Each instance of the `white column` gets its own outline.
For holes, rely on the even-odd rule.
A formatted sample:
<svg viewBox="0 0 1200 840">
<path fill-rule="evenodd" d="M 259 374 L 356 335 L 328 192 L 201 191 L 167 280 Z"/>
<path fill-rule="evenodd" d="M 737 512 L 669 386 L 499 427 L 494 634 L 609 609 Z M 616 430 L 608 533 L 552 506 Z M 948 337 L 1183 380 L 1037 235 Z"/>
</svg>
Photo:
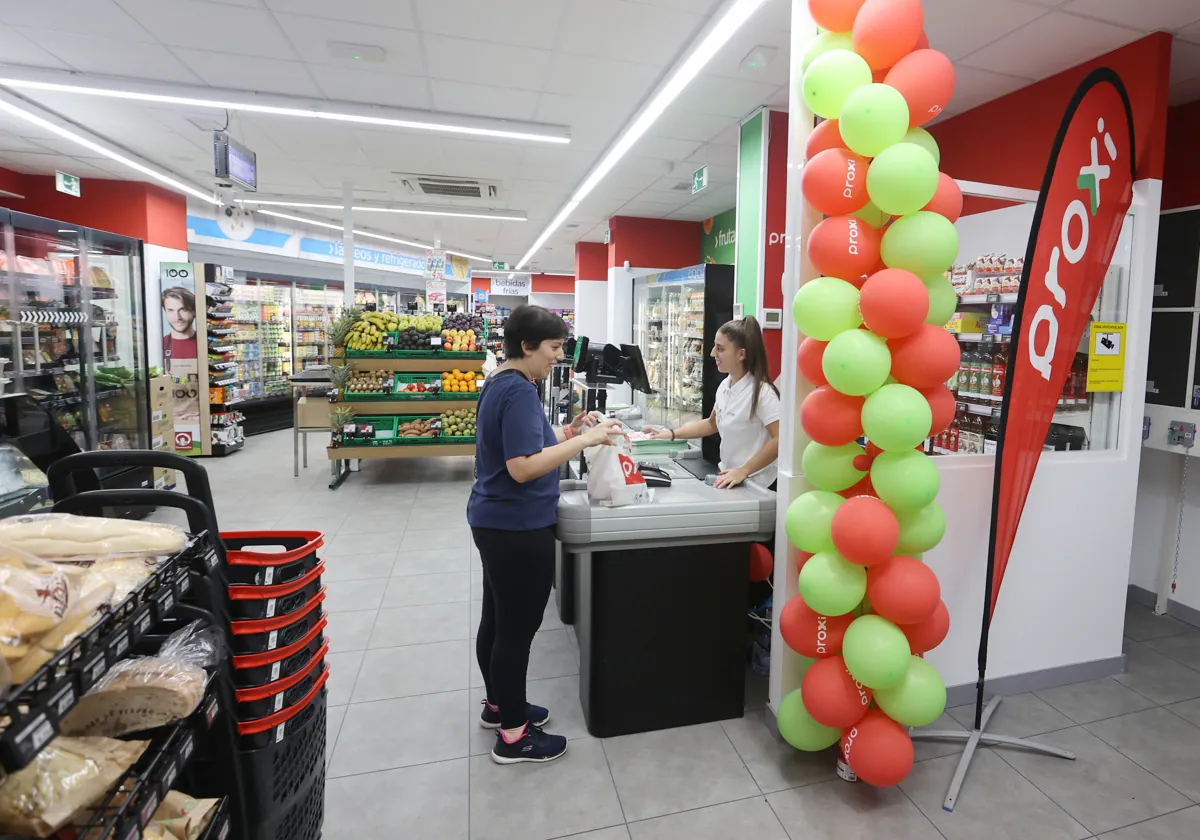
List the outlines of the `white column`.
<svg viewBox="0 0 1200 840">
<path fill-rule="evenodd" d="M 348 181 L 343 183 L 343 250 L 344 306 L 348 309 L 353 307 L 355 294 L 354 285 L 354 252 L 353 217 L 353 184 Z"/>
</svg>

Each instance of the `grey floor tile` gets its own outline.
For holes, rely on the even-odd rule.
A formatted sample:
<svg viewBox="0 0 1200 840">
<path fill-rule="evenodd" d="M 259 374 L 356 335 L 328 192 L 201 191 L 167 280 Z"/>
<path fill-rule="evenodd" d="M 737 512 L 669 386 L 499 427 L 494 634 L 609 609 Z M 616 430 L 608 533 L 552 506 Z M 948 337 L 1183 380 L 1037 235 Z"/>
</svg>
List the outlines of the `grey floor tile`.
<svg viewBox="0 0 1200 840">
<path fill-rule="evenodd" d="M 412 515 L 411 511 L 405 506 L 376 511 L 356 511 L 347 516 L 337 531 L 338 537 L 368 534 L 387 534 L 392 535 L 397 545 Z"/>
<path fill-rule="evenodd" d="M 1165 709 L 1153 709 L 1087 725 L 1088 730 L 1152 773 L 1195 801 L 1200 801 L 1200 775 L 1197 771 L 1200 752 L 1200 729 Z"/>
<path fill-rule="evenodd" d="M 442 528 L 434 530 L 407 530 L 399 546 L 402 551 L 437 549 L 467 549 L 471 542 L 471 534 L 469 529 L 460 526 Z M 430 517 L 434 514 L 425 513 Z"/>
<path fill-rule="evenodd" d="M 900 788 L 948 840 L 1012 840 L 1016 838 L 1036 838 L 1040 840 L 1081 840 L 1091 833 L 992 751 L 977 751 L 953 813 L 947 813 L 942 806 L 950 782 L 959 760 L 955 755 L 918 763 Z"/>
<path fill-rule="evenodd" d="M 462 691 L 356 704 L 348 707 L 328 774 L 332 778 L 467 757 L 468 744 L 461 725 L 469 699 L 469 692 Z"/>
<path fill-rule="evenodd" d="M 340 706 L 350 702 L 355 683 L 358 677 L 365 652 L 360 650 L 340 653 L 331 653 L 326 656 L 326 661 L 330 669 L 330 677 L 328 683 L 328 705 L 333 706 Z"/>
<path fill-rule="evenodd" d="M 1125 648 L 1126 662 L 1126 673 L 1113 677 L 1120 683 L 1159 704 L 1169 704 L 1200 697 L 1200 673 L 1137 642 L 1126 642 Z"/>
<path fill-rule="evenodd" d="M 797 750 L 777 737 L 769 729 L 762 712 L 752 712 L 740 719 L 723 721 L 721 725 L 747 768 L 763 793 L 770 793 L 799 786 L 829 781 L 834 778 L 837 758 L 836 747 L 816 754 Z"/>
<path fill-rule="evenodd" d="M 1171 705 L 1166 707 L 1175 714 L 1200 727 L 1200 699 L 1197 699 Z"/>
<path fill-rule="evenodd" d="M 574 740 L 592 738 L 587 730 L 579 695 L 579 679 L 577 675 L 541 680 L 532 680 L 527 683 L 527 701 L 549 709 L 552 721 L 545 727 L 548 732 Z M 490 753 L 495 741 L 494 731 L 479 727 L 479 716 L 486 691 L 480 687 L 472 690 L 472 701 L 468 716 L 472 756 Z"/>
<path fill-rule="evenodd" d="M 923 761 L 949 755 L 956 755 L 962 752 L 965 746 L 964 741 L 923 739 L 918 737 L 913 739 L 915 761 Z M 925 731 L 966 731 L 966 727 L 947 713 L 943 713 L 932 725 L 915 730 L 916 734 Z M 973 727 L 973 717 L 966 724 Z"/>
<path fill-rule="evenodd" d="M 469 639 L 469 607 L 467 602 L 459 601 L 450 603 L 383 609 L 379 611 L 368 647 L 378 648 L 446 641 Z"/>
<path fill-rule="evenodd" d="M 473 568 L 470 573 L 471 575 L 471 599 L 475 600 L 483 598 L 483 572 L 482 568 Z"/>
<path fill-rule="evenodd" d="M 624 819 L 600 741 L 571 742 L 565 756 L 549 764 L 505 766 L 496 765 L 487 755 L 471 758 L 470 812 L 471 820 L 471 840 L 548 840 L 623 824 Z"/>
<path fill-rule="evenodd" d="M 416 550 L 399 550 L 392 572 L 393 575 L 405 575 L 458 572 L 466 572 L 473 566 L 468 552 L 460 548 L 450 549 Z"/>
<path fill-rule="evenodd" d="M 329 512 L 322 515 L 316 515 L 310 512 L 298 512 L 293 509 L 278 518 L 272 527 L 275 530 L 319 531 L 325 534 L 326 544 L 332 535 L 339 533 L 349 516 L 348 512 L 340 511 Z M 222 531 L 226 529 L 222 523 Z"/>
<path fill-rule="evenodd" d="M 768 795 L 766 799 L 792 840 L 874 840 L 885 837 L 889 840 L 943 840 L 942 836 L 914 804 L 897 788 L 876 788 L 863 784 L 850 784 L 840 780 L 830 782 L 788 790 Z"/>
<path fill-rule="evenodd" d="M 527 676 L 527 680 L 537 680 L 579 674 L 579 660 L 578 651 L 572 645 L 565 630 L 542 631 L 535 635 L 531 648 Z M 484 681 L 476 662 L 472 658 L 471 678 L 473 687 L 484 686 Z"/>
<path fill-rule="evenodd" d="M 327 840 L 354 840 L 403 836 L 404 840 L 468 840 L 469 765 L 466 759 L 460 759 L 345 778 L 329 779 L 326 785 L 326 810 L 323 837 Z"/>
<path fill-rule="evenodd" d="M 1103 835 L 1104 840 L 1179 840 L 1200 837 L 1200 806 L 1195 806 L 1174 813 Z"/>
<path fill-rule="evenodd" d="M 1148 640 L 1142 643 L 1147 647 L 1193 669 L 1200 669 L 1200 631 L 1190 629 L 1186 632 L 1161 638 Z"/>
<path fill-rule="evenodd" d="M 989 721 L 987 731 L 993 734 L 1024 738 L 1072 726 L 1075 722 L 1033 694 L 1026 693 L 1003 698 L 1001 704 Z M 975 704 L 951 708 L 947 712 L 965 728 L 974 728 Z"/>
<path fill-rule="evenodd" d="M 603 744 L 627 820 L 631 822 L 755 796 L 761 792 L 719 724 L 710 723 L 701 725 L 617 737 L 604 740 Z"/>
<path fill-rule="evenodd" d="M 1153 707 L 1153 702 L 1111 678 L 1105 678 L 1036 692 L 1037 696 L 1077 723 L 1084 724 Z"/>
<path fill-rule="evenodd" d="M 1151 609 L 1137 604 L 1129 604 L 1126 609 L 1125 616 L 1124 635 L 1136 641 L 1141 642 L 1187 632 L 1193 629 L 1188 625 L 1170 616 L 1156 616 Z"/>
<path fill-rule="evenodd" d="M 401 534 L 396 532 L 385 532 L 383 533 L 362 533 L 346 534 L 340 533 L 327 541 L 327 553 L 337 556 L 360 554 L 391 554 L 395 556 L 403 538 Z"/>
<path fill-rule="evenodd" d="M 559 838 L 559 840 L 630 840 L 629 831 L 625 825 L 621 825 L 595 831 L 586 832 L 579 834 L 574 834 L 567 837 Z"/>
<path fill-rule="evenodd" d="M 561 629 L 567 626 L 560 619 L 554 591 L 552 591 L 543 615 L 543 619 L 540 628 L 541 631 L 545 631 Z"/>
<path fill-rule="evenodd" d="M 328 625 L 324 634 L 330 645 L 330 652 L 335 653 L 366 649 L 378 614 L 376 610 L 331 613 L 327 617 Z"/>
<path fill-rule="evenodd" d="M 1017 749 L 996 749 L 996 754 L 1013 767 L 1093 834 L 1099 834 L 1169 813 L 1190 806 L 1191 801 L 1082 727 L 1076 727 L 1031 738 L 1036 741 L 1071 751 L 1077 757 L 1074 762 Z"/>
<path fill-rule="evenodd" d="M 466 520 L 466 502 L 465 497 L 462 501 L 454 502 L 448 500 L 432 505 L 419 500 L 407 525 L 407 532 L 443 531 L 448 527 L 459 531 Z M 463 544 L 460 536 L 456 545 Z"/>
<path fill-rule="evenodd" d="M 376 554 L 328 555 L 323 557 L 325 568 L 322 576 L 324 583 L 385 578 L 390 577 L 395 561 L 395 553 Z"/>
<path fill-rule="evenodd" d="M 462 640 L 379 649 L 367 651 L 354 689 L 352 702 L 356 703 L 464 689 L 468 687 L 467 651 L 469 642 Z"/>
<path fill-rule="evenodd" d="M 380 607 L 388 581 L 388 578 L 376 579 L 334 581 L 325 583 L 326 593 L 325 610 L 330 613 L 376 610 Z"/>
<path fill-rule="evenodd" d="M 386 582 L 382 606 L 386 608 L 467 601 L 469 597 L 469 575 L 466 571 L 453 573 L 394 576 Z"/>
<path fill-rule="evenodd" d="M 760 796 L 749 799 L 717 805 L 629 824 L 628 829 L 633 840 L 676 840 L 683 837 L 692 840 L 744 840 L 749 837 L 758 840 L 788 840 L 788 836 L 766 800 Z"/>
<path fill-rule="evenodd" d="M 346 710 L 346 706 L 343 705 L 327 707 L 326 757 L 326 765 L 332 756 L 345 714 Z"/>
</svg>

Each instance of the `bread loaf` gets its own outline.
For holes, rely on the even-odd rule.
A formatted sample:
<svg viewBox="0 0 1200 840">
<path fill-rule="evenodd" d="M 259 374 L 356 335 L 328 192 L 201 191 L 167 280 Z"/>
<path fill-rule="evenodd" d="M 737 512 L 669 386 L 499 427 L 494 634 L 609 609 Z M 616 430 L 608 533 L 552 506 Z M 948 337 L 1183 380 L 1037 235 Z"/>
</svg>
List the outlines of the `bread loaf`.
<svg viewBox="0 0 1200 840">
<path fill-rule="evenodd" d="M 129 554 L 172 554 L 182 550 L 186 543 L 186 535 L 178 529 L 168 525 L 129 520 L 79 516 L 68 514 L 44 514 L 21 516 L 0 520 L 0 542 L 41 558 L 59 558 Z"/>
<path fill-rule="evenodd" d="M 94 583 L 88 582 L 84 594 L 61 622 L 31 645 L 24 657 L 13 663 L 11 668 L 13 681 L 19 685 L 27 681 L 58 652 L 69 646 L 81 634 L 100 620 L 107 612 L 113 601 L 114 585 L 98 577 Z"/>
<path fill-rule="evenodd" d="M 114 737 L 170 724 L 185 718 L 194 712 L 204 695 L 207 677 L 204 670 L 172 659 L 144 658 L 119 661 L 63 720 L 61 726 L 63 733 L 77 735 L 101 735 Z"/>
</svg>

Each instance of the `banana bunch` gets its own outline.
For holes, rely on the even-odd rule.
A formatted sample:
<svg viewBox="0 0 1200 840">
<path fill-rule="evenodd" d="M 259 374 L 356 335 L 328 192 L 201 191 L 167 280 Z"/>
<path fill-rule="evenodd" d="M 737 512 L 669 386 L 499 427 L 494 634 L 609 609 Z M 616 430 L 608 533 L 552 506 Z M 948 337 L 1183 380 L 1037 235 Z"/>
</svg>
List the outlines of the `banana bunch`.
<svg viewBox="0 0 1200 840">
<path fill-rule="evenodd" d="M 360 317 L 359 321 L 352 326 L 347 336 L 346 347 L 353 350 L 382 350 L 384 346 L 384 337 L 386 333 L 396 331 L 398 327 L 398 319 L 393 313 L 385 312 L 363 312 Z"/>
</svg>

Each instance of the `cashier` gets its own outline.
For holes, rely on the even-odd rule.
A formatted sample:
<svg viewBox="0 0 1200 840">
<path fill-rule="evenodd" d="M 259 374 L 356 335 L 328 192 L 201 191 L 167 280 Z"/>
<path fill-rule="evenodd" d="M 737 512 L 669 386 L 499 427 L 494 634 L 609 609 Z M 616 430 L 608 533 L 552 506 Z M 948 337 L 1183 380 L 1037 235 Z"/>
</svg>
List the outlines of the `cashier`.
<svg viewBox="0 0 1200 840">
<path fill-rule="evenodd" d="M 720 472 L 713 487 L 732 488 L 750 480 L 755 484 L 774 490 L 776 483 L 779 424 L 781 405 L 778 390 L 770 378 L 761 327 L 754 317 L 727 322 L 716 334 L 712 354 L 720 371 L 729 375 L 718 385 L 713 412 L 706 418 L 687 423 L 675 429 L 648 430 L 661 440 L 683 440 L 698 439 L 719 433 L 721 437 Z"/>
</svg>

